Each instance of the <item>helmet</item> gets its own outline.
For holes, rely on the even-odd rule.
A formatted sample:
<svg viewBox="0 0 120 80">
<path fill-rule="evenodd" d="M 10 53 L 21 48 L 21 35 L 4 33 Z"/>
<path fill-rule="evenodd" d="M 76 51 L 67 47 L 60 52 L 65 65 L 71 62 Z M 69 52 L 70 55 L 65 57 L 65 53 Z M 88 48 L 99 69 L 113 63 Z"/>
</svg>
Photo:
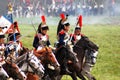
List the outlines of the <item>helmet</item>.
<svg viewBox="0 0 120 80">
<path fill-rule="evenodd" d="M 48 26 L 44 24 L 45 25 L 41 25 L 41 29 L 44 30 L 49 30 L 49 27 Z"/>
<path fill-rule="evenodd" d="M 75 30 L 79 30 L 77 29 L 81 30 L 81 27 L 77 26 L 76 25 Z"/>
<path fill-rule="evenodd" d="M 48 30 L 49 29 L 47 25 L 46 24 L 46 20 L 44 15 L 42 15 L 41 18 L 42 22 L 41 25 L 41 29 L 44 30 Z"/>
<path fill-rule="evenodd" d="M 69 26 L 70 25 L 68 21 L 64 21 L 66 22 L 63 22 L 64 27 L 65 26 Z"/>
</svg>

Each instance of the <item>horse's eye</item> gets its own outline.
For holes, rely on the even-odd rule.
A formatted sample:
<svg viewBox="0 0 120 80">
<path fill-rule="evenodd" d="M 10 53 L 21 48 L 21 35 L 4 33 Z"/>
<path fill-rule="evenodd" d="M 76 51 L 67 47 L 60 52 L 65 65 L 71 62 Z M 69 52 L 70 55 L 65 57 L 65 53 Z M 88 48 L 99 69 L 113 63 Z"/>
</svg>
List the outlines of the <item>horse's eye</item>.
<svg viewBox="0 0 120 80">
<path fill-rule="evenodd" d="M 40 63 L 37 64 L 40 66 Z"/>
</svg>

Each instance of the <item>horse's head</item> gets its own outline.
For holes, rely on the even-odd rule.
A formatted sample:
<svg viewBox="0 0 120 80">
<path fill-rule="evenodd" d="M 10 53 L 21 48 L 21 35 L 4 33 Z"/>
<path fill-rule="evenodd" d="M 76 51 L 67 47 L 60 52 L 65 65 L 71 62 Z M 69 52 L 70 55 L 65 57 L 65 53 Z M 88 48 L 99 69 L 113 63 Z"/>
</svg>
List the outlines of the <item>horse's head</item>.
<svg viewBox="0 0 120 80">
<path fill-rule="evenodd" d="M 48 64 L 47 65 L 49 64 L 53 66 L 54 66 L 55 69 L 54 70 L 60 66 L 53 52 L 52 53 L 52 49 L 48 47 L 46 47 L 44 48 L 41 50 L 36 52 L 38 53 L 34 53 L 38 56 L 36 57 L 39 57 L 43 64 L 44 65 Z"/>
<path fill-rule="evenodd" d="M 97 51 L 98 51 L 99 47 L 94 43 L 91 41 L 90 41 L 88 37 L 83 36 L 75 45 L 76 46 L 86 49 L 91 49 Z"/>
<path fill-rule="evenodd" d="M 3 68 L 1 64 L 0 66 L 0 78 L 2 78 L 4 80 L 4 79 L 7 80 L 5 79 L 9 78 L 9 76 L 5 70 Z"/>
<path fill-rule="evenodd" d="M 78 56 L 79 61 L 82 63 L 83 63 L 83 59 L 85 56 L 86 50 L 87 52 L 87 53 L 91 54 L 89 53 L 93 54 L 92 53 L 97 53 L 99 48 L 96 44 L 89 40 L 87 37 L 84 36 L 74 45 L 73 50 L 74 48 L 74 52 L 76 52 Z M 89 58 L 85 58 L 87 59 Z M 95 54 L 95 55 L 96 55 L 97 54 Z M 94 59 L 95 59 L 95 58 L 94 57 Z M 89 61 L 90 60 L 88 60 L 88 61 Z"/>
<path fill-rule="evenodd" d="M 15 69 L 17 74 L 16 74 L 20 80 L 26 80 L 27 77 L 23 71 L 15 64 L 15 68 L 13 69 Z"/>
<path fill-rule="evenodd" d="M 86 49 L 86 53 L 85 58 L 86 56 L 85 60 L 86 58 L 85 62 L 88 62 L 92 64 L 93 66 L 96 62 L 96 60 L 98 53 L 98 51 L 88 49 L 87 51 Z"/>
<path fill-rule="evenodd" d="M 20 69 L 21 67 L 22 71 L 26 72 L 30 72 L 36 74 L 41 78 L 43 76 L 44 72 L 44 68 L 40 62 L 40 60 L 38 60 L 38 59 L 33 53 L 33 51 L 31 51 L 27 52 L 26 54 L 24 54 L 20 57 L 18 61 L 19 61 L 18 64 L 19 66 L 20 64 Z M 21 63 L 22 63 L 22 64 L 21 65 Z"/>
<path fill-rule="evenodd" d="M 19 50 L 19 54 L 18 52 L 19 56 L 20 56 L 28 52 L 30 50 L 28 48 L 24 47 L 23 46 L 21 50 Z"/>
<path fill-rule="evenodd" d="M 2 67 L 4 68 L 7 73 L 8 73 L 9 77 L 11 77 L 15 79 L 24 80 L 26 79 L 26 76 L 16 64 L 9 61 L 6 61 L 5 65 L 4 63 Z"/>
</svg>

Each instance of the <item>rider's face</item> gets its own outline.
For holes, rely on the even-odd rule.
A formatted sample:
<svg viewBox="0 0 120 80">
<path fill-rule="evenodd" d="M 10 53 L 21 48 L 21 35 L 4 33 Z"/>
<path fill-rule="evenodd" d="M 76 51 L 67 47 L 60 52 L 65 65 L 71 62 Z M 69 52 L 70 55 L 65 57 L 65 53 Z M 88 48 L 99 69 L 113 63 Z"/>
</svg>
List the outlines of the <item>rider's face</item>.
<svg viewBox="0 0 120 80">
<path fill-rule="evenodd" d="M 76 35 L 80 34 L 81 30 L 80 29 L 76 29 L 75 32 Z"/>
<path fill-rule="evenodd" d="M 70 26 L 66 26 L 64 27 L 66 32 L 68 32 L 70 28 Z"/>
<path fill-rule="evenodd" d="M 16 36 L 16 37 L 17 41 L 20 37 L 20 35 Z"/>
<path fill-rule="evenodd" d="M 44 34 L 48 34 L 47 33 L 48 30 L 42 30 L 43 35 Z"/>
</svg>

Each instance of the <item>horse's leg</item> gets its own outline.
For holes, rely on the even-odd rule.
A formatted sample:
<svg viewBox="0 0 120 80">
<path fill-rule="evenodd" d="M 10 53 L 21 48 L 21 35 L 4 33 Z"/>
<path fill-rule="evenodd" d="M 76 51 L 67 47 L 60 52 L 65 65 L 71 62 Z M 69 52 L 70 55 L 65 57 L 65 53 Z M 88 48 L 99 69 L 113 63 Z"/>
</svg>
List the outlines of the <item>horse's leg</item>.
<svg viewBox="0 0 120 80">
<path fill-rule="evenodd" d="M 84 76 L 79 72 L 78 74 L 77 72 L 77 76 L 82 80 L 86 80 Z"/>
<path fill-rule="evenodd" d="M 86 71 L 82 71 L 82 74 L 88 78 L 88 80 L 96 80 L 94 76 L 91 74 L 89 73 L 91 72 Z"/>
<path fill-rule="evenodd" d="M 92 67 L 86 64 L 82 67 L 84 68 L 82 69 L 81 73 L 89 79 L 87 80 L 96 80 L 94 76 L 90 73 Z"/>
<path fill-rule="evenodd" d="M 77 77 L 75 73 L 73 73 L 69 75 L 71 76 L 73 80 L 77 80 Z"/>
<path fill-rule="evenodd" d="M 79 63 L 76 63 L 74 66 L 76 74 L 81 80 L 86 80 L 84 76 L 81 74 L 81 70 L 82 66 L 81 63 L 83 62 Z"/>
<path fill-rule="evenodd" d="M 49 78 L 51 79 L 49 80 L 56 80 L 58 79 L 54 76 Z"/>
<path fill-rule="evenodd" d="M 46 76 L 43 76 L 41 80 L 52 80 L 49 75 L 44 75 Z"/>
<path fill-rule="evenodd" d="M 56 78 L 56 80 L 61 80 L 63 75 L 58 75 Z"/>
</svg>

